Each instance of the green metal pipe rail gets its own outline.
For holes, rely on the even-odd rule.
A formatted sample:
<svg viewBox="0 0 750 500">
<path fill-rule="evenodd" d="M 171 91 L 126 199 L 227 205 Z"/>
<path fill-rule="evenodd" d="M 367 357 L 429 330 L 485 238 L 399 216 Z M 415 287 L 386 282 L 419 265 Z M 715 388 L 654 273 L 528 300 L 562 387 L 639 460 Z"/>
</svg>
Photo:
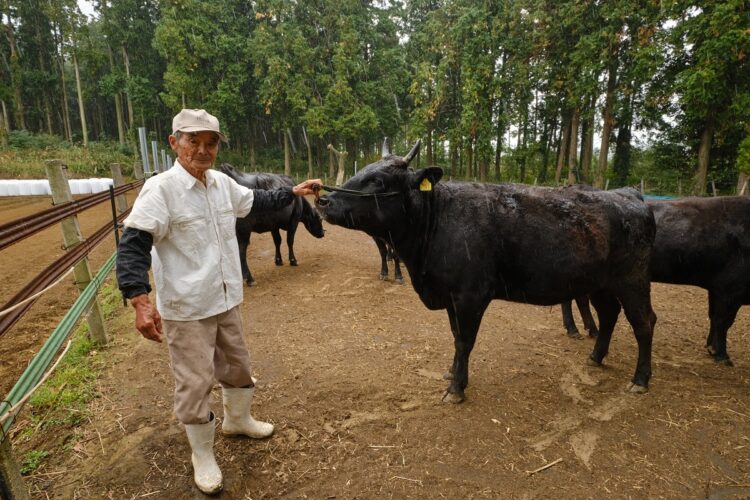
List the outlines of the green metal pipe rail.
<svg viewBox="0 0 750 500">
<path fill-rule="evenodd" d="M 42 378 L 45 372 L 51 365 L 55 355 L 63 343 L 68 337 L 82 315 L 96 296 L 98 290 L 115 265 L 117 253 L 115 251 L 80 295 L 28 366 L 8 395 L 0 404 L 0 417 L 21 400 Z M 15 416 L 14 414 L 2 424 L 2 432 L 0 432 L 0 443 L 4 440 Z"/>
</svg>

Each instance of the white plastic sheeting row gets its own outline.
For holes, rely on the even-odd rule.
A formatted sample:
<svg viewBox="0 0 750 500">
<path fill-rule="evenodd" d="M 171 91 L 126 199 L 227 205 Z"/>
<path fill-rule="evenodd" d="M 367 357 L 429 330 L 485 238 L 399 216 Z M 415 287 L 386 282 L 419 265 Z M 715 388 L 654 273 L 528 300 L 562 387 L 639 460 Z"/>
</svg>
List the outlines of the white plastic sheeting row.
<svg viewBox="0 0 750 500">
<path fill-rule="evenodd" d="M 7 196 L 22 196 L 45 195 L 51 194 L 49 183 L 47 180 L 0 180 L 0 197 Z M 113 183 L 112 178 L 91 178 L 87 179 L 69 179 L 70 190 L 73 195 L 90 194 L 108 190 Z"/>
</svg>

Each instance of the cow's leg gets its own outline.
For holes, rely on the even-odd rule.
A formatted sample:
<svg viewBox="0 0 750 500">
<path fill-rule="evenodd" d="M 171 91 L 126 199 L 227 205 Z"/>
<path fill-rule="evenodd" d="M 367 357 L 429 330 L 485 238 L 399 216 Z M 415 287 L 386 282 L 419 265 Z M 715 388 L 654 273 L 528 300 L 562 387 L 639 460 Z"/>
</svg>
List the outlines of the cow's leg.
<svg viewBox="0 0 750 500">
<path fill-rule="evenodd" d="M 625 314 L 633 329 L 638 346 L 638 359 L 636 369 L 629 388 L 631 392 L 642 393 L 648 391 L 648 383 L 651 376 L 651 360 L 653 333 L 653 329 L 656 322 L 656 316 L 651 306 L 650 299 L 650 284 L 647 282 L 641 285 L 636 286 L 619 296 Z"/>
<path fill-rule="evenodd" d="M 575 299 L 583 321 L 584 327 L 588 332 L 589 337 L 596 338 L 599 332 L 589 306 L 589 300 L 588 295 L 584 295 Z"/>
<path fill-rule="evenodd" d="M 600 323 L 600 330 L 593 350 L 590 356 L 590 361 L 599 367 L 608 353 L 611 336 L 621 308 L 620 304 L 616 297 L 609 292 L 605 291 L 601 291 L 591 295 L 591 302 L 596 310 Z"/>
<path fill-rule="evenodd" d="M 710 329 L 706 347 L 709 353 L 713 357 L 716 362 L 721 362 L 728 366 L 734 366 L 727 352 L 727 332 L 734 322 L 738 311 L 741 305 L 741 301 L 732 297 L 723 297 L 719 294 L 713 291 L 709 290 L 709 307 Z"/>
<path fill-rule="evenodd" d="M 247 250 L 249 246 L 251 232 L 240 231 L 238 228 L 237 235 L 242 276 L 248 286 L 252 286 L 255 282 L 255 281 L 250 271 L 247 261 Z"/>
<path fill-rule="evenodd" d="M 394 279 L 396 283 L 401 284 L 404 282 L 402 273 L 400 265 L 400 259 L 392 249 L 391 253 L 393 260 L 395 271 Z"/>
<path fill-rule="evenodd" d="M 561 303 L 562 316 L 563 320 L 563 326 L 565 327 L 567 335 L 572 338 L 578 340 L 583 338 L 580 333 L 576 326 L 572 311 L 572 301 L 566 301 Z"/>
<path fill-rule="evenodd" d="M 387 250 L 385 242 L 379 238 L 373 238 L 378 248 L 379 253 L 381 258 L 381 268 L 379 278 L 381 280 L 387 280 L 388 278 L 387 254 Z"/>
<path fill-rule="evenodd" d="M 289 262 L 291 266 L 297 266 L 298 263 L 293 251 L 295 235 L 297 227 L 297 224 L 292 224 L 286 233 L 286 240 L 288 248 Z"/>
<path fill-rule="evenodd" d="M 468 374 L 469 358 L 474 345 L 483 314 L 488 304 L 487 300 L 472 297 L 448 308 L 450 322 L 454 339 L 455 355 L 452 369 L 453 377 L 443 397 L 443 402 L 460 403 L 465 399 L 464 391 L 468 384 Z"/>
<path fill-rule="evenodd" d="M 275 229 L 271 231 L 273 240 L 275 247 L 275 265 L 279 266 L 283 265 L 283 262 L 280 250 L 281 242 L 281 237 L 279 229 Z"/>
</svg>

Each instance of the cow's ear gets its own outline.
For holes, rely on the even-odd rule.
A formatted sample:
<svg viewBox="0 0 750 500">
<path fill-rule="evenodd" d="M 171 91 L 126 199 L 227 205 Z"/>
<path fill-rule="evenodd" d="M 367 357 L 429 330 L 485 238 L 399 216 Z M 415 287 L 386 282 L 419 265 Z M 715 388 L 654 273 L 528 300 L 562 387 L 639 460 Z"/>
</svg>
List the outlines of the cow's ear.
<svg viewBox="0 0 750 500">
<path fill-rule="evenodd" d="M 411 178 L 412 182 L 412 188 L 418 189 L 421 191 L 431 191 L 436 183 L 442 178 L 443 172 L 442 168 L 433 166 L 418 170 L 412 174 Z"/>
</svg>

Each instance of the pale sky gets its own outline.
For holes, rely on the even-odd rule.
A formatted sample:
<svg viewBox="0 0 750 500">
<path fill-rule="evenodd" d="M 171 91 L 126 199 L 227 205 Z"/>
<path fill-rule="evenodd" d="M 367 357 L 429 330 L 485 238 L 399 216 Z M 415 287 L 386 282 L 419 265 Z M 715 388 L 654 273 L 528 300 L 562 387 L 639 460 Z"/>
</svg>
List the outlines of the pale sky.
<svg viewBox="0 0 750 500">
<path fill-rule="evenodd" d="M 94 8 L 92 1 L 88 0 L 77 0 L 78 5 L 82 13 L 89 17 L 93 17 L 95 13 Z"/>
</svg>

